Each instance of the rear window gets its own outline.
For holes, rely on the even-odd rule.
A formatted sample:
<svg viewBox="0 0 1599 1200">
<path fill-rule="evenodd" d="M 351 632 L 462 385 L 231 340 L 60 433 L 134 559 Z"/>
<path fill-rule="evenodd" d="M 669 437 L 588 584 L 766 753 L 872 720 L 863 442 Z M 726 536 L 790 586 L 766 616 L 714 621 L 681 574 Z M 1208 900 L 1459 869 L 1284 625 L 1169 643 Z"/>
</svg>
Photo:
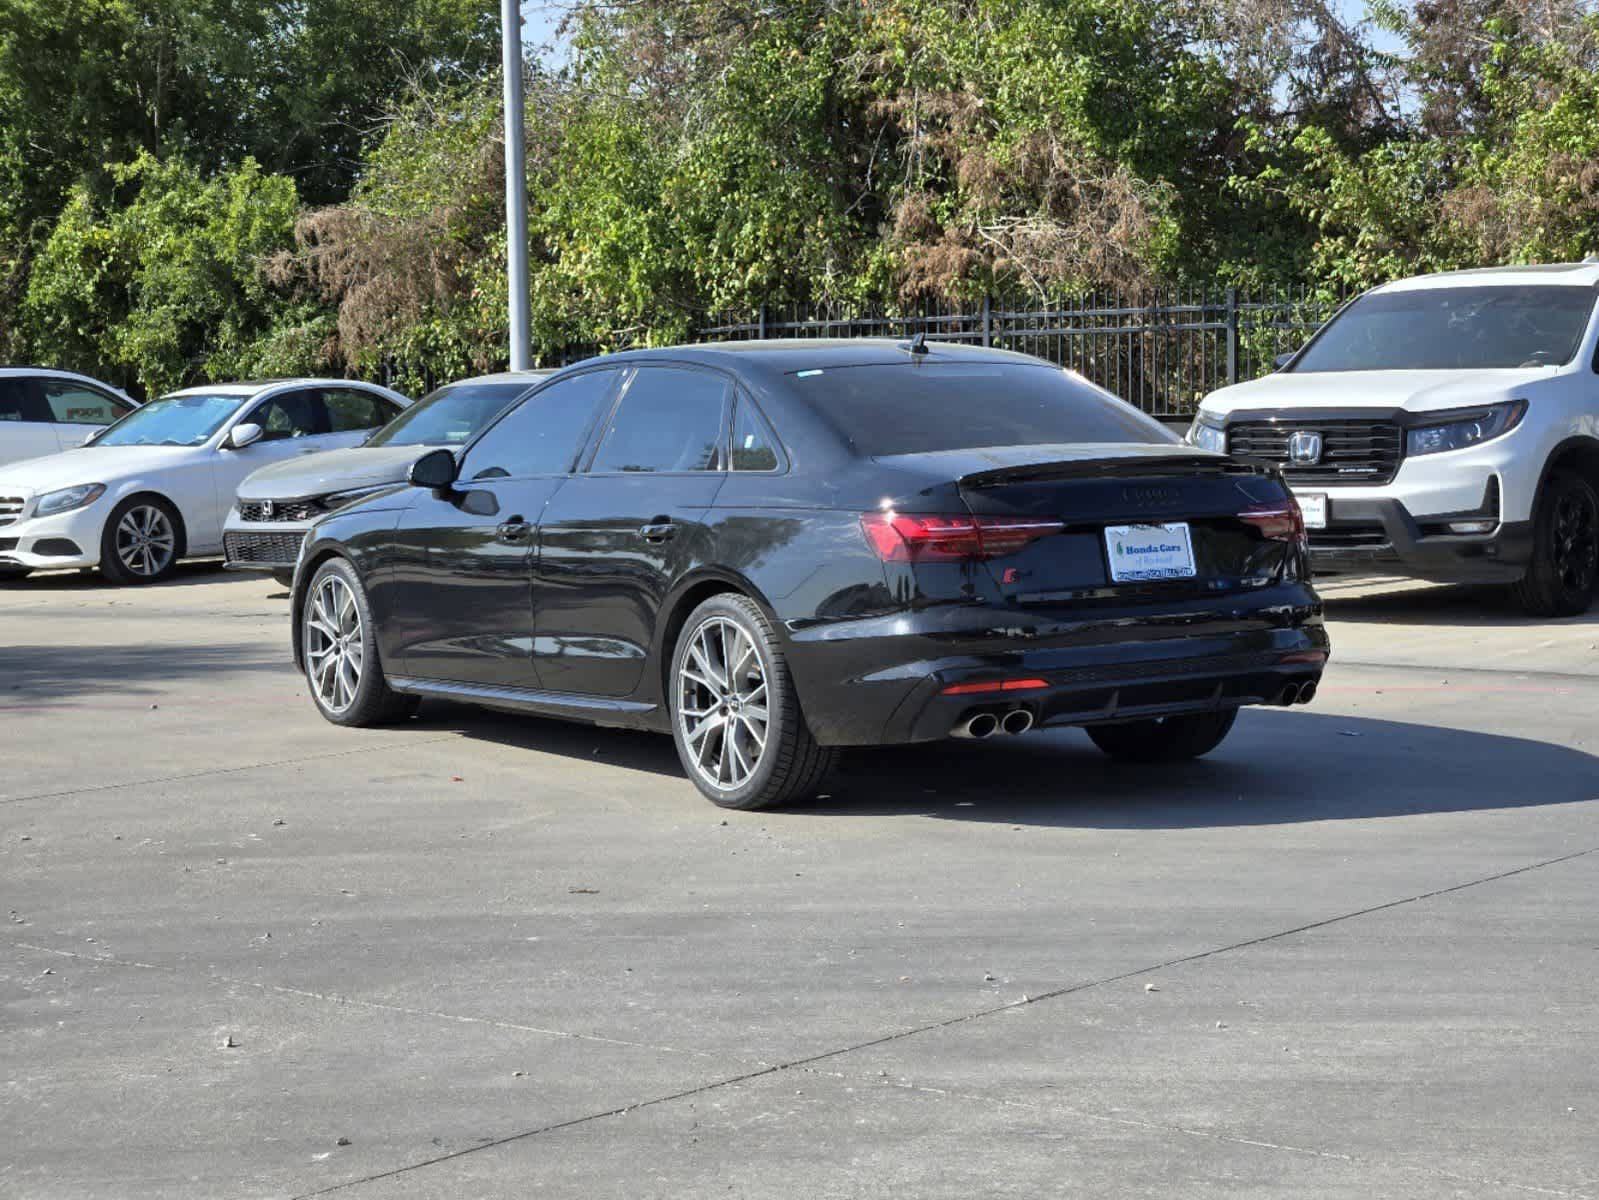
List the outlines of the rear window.
<svg viewBox="0 0 1599 1200">
<path fill-rule="evenodd" d="M 850 441 L 858 453 L 871 456 L 1034 444 L 1083 443 L 1171 443 L 1180 440 L 1154 420 L 1083 379 L 1051 366 L 1020 363 L 906 363 L 799 371 L 792 378 L 797 393 Z"/>
<path fill-rule="evenodd" d="M 1595 292 L 1586 286 L 1500 286 L 1442 287 L 1368 295 L 1358 298 L 1318 335 L 1292 366 L 1291 371 L 1428 370 L 1518 368 L 1563 365 L 1575 356 L 1594 304 Z"/>
</svg>

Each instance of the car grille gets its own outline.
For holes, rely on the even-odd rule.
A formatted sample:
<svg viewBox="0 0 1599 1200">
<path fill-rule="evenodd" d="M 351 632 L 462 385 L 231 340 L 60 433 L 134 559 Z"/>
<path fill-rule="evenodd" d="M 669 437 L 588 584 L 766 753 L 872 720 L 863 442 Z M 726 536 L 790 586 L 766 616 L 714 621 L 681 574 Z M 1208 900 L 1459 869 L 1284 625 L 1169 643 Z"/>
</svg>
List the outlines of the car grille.
<svg viewBox="0 0 1599 1200">
<path fill-rule="evenodd" d="M 12 524 L 20 519 L 26 501 L 20 497 L 0 497 L 0 526 Z"/>
<path fill-rule="evenodd" d="M 1386 530 L 1381 524 L 1335 525 L 1324 529 L 1309 531 L 1309 539 L 1312 550 L 1354 549 L 1387 545 L 1390 540 Z"/>
<path fill-rule="evenodd" d="M 1228 451 L 1237 457 L 1267 460 L 1278 465 L 1288 480 L 1301 483 L 1380 484 L 1390 482 L 1399 467 L 1404 445 L 1404 430 L 1393 421 L 1295 419 L 1278 421 L 1246 421 L 1228 425 Z M 1297 465 L 1289 461 L 1288 441 L 1294 432 L 1319 432 L 1323 441 L 1320 459 L 1314 464 Z"/>
<path fill-rule="evenodd" d="M 244 533 L 230 532 L 225 535 L 224 546 L 226 561 L 230 563 L 262 564 L 292 568 L 298 558 L 303 535 L 295 533 Z"/>
<path fill-rule="evenodd" d="M 319 500 L 287 501 L 241 501 L 237 507 L 241 518 L 245 522 L 287 521 L 292 522 L 309 520 L 324 513 L 327 509 Z"/>
</svg>

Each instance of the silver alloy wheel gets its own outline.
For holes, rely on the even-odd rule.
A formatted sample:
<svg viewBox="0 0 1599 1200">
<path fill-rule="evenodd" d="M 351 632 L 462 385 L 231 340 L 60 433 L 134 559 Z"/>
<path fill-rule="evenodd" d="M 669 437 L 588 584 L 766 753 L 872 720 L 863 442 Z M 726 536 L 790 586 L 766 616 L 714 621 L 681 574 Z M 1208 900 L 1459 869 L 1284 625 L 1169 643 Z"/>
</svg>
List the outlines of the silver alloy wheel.
<svg viewBox="0 0 1599 1200">
<path fill-rule="evenodd" d="M 732 791 L 746 783 L 757 769 L 766 751 L 769 721 L 767 678 L 761 656 L 751 637 L 737 622 L 722 616 L 712 616 L 694 629 L 676 679 L 678 728 L 693 767 L 701 777 L 719 791 Z"/>
<path fill-rule="evenodd" d="M 351 587 L 337 574 L 328 574 L 318 582 L 306 610 L 305 627 L 305 658 L 308 677 L 320 703 L 331 712 L 342 715 L 355 701 L 365 663 L 360 611 Z"/>
<path fill-rule="evenodd" d="M 147 579 L 158 575 L 171 563 L 176 547 L 175 531 L 169 518 L 163 510 L 153 505 L 136 505 L 128 510 L 119 521 L 115 535 L 115 549 L 121 564 L 133 574 Z"/>
</svg>

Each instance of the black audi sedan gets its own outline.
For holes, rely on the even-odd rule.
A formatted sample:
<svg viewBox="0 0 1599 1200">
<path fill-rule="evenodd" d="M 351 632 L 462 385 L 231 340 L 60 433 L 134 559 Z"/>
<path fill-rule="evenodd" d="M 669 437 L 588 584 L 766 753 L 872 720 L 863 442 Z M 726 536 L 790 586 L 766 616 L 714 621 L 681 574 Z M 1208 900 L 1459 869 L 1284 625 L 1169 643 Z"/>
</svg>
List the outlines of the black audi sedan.
<svg viewBox="0 0 1599 1200">
<path fill-rule="evenodd" d="M 689 777 L 717 805 L 756 809 L 813 794 L 841 747 L 1015 735 L 1043 726 L 1078 725 L 1109 755 L 1142 761 L 1194 758 L 1222 742 L 1242 705 L 1308 702 L 1329 653 L 1298 508 L 1275 470 L 1195 448 L 1083 378 L 1028 355 L 915 340 L 749 342 L 635 351 L 594 359 L 555 374 L 462 448 L 434 450 L 413 464 L 409 482 L 321 519 L 303 543 L 293 590 L 293 649 L 319 711 L 335 724 L 368 725 L 407 716 L 425 696 L 672 734 Z"/>
</svg>

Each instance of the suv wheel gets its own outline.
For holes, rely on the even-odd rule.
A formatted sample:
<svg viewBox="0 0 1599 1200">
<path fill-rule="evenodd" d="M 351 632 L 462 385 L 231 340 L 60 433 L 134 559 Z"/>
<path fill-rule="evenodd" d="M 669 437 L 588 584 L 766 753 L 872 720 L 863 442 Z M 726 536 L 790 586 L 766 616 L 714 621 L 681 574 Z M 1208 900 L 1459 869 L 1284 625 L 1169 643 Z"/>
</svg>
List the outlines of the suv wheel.
<svg viewBox="0 0 1599 1200">
<path fill-rule="evenodd" d="M 1135 762 L 1166 762 L 1196 758 L 1208 753 L 1223 741 L 1236 722 L 1237 708 L 1210 713 L 1201 713 L 1087 726 L 1085 732 L 1100 750 L 1117 759 Z"/>
<path fill-rule="evenodd" d="M 392 722 L 416 712 L 419 698 L 394 692 L 387 683 L 378 652 L 370 609 L 357 573 L 347 561 L 333 557 L 319 568 L 308 587 L 301 616 L 301 651 L 307 683 L 316 706 L 325 718 L 335 724 L 364 727 Z"/>
<path fill-rule="evenodd" d="M 720 807 L 748 810 L 769 807 L 813 794 L 835 761 L 835 751 L 818 745 L 810 733 L 776 637 L 757 604 L 742 595 L 726 593 L 706 599 L 689 617 L 674 647 L 668 693 L 674 739 L 683 765 L 699 790 Z"/>
<path fill-rule="evenodd" d="M 1599 496 L 1583 477 L 1564 471 L 1555 471 L 1549 476 L 1535 506 L 1532 559 L 1525 577 L 1513 589 L 1516 601 L 1528 614 L 1543 617 L 1563 617 L 1584 614 L 1592 604 L 1599 577 Z"/>
</svg>

